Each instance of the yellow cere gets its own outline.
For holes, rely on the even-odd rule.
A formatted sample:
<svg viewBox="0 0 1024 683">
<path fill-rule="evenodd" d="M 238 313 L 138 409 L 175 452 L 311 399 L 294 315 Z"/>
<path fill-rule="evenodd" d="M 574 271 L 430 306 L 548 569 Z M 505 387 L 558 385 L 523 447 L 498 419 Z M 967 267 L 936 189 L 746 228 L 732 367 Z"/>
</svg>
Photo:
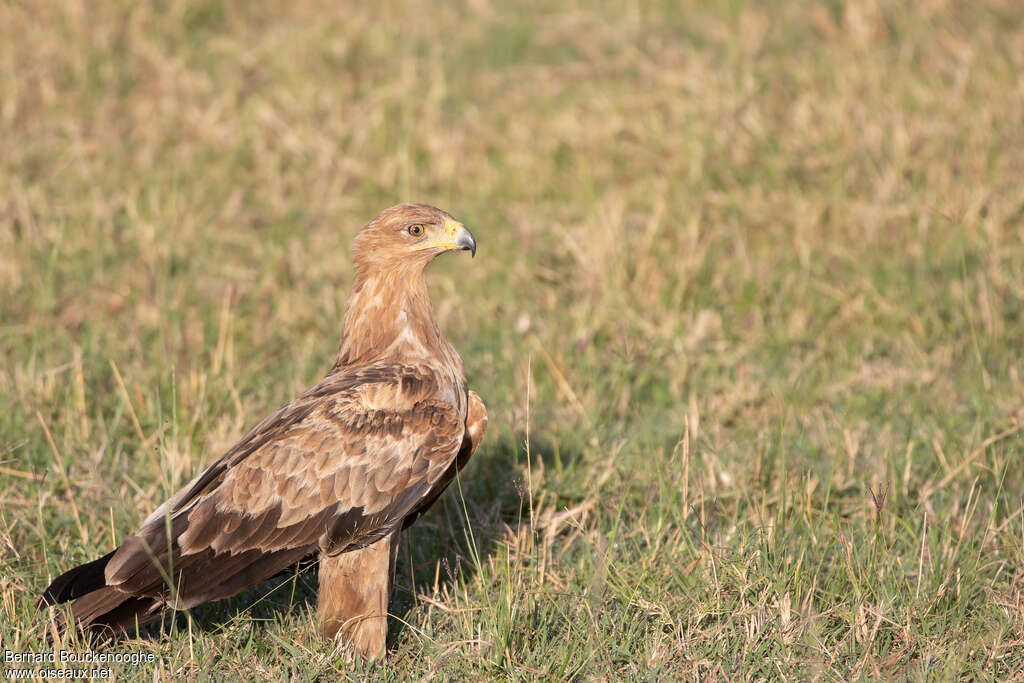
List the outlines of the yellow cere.
<svg viewBox="0 0 1024 683">
<path fill-rule="evenodd" d="M 459 229 L 463 227 L 460 223 L 449 219 L 446 219 L 444 228 L 447 234 L 452 241 L 455 237 Z"/>
<path fill-rule="evenodd" d="M 416 246 L 414 249 L 419 250 L 441 247 L 456 249 L 458 248 L 454 241 L 455 237 L 459 230 L 463 228 L 462 224 L 456 221 L 446 219 L 443 229 L 448 237 L 448 241 L 442 240 L 434 241 Z"/>
</svg>

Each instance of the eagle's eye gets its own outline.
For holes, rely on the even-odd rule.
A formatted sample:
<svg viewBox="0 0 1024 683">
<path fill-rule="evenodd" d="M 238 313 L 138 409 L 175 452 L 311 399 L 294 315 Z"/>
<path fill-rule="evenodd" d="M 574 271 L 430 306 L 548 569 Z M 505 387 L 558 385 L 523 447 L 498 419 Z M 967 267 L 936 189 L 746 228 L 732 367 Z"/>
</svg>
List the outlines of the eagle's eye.
<svg viewBox="0 0 1024 683">
<path fill-rule="evenodd" d="M 408 227 L 408 232 L 411 236 L 418 237 L 422 235 L 424 231 L 424 226 L 420 224 L 413 224 Z"/>
</svg>

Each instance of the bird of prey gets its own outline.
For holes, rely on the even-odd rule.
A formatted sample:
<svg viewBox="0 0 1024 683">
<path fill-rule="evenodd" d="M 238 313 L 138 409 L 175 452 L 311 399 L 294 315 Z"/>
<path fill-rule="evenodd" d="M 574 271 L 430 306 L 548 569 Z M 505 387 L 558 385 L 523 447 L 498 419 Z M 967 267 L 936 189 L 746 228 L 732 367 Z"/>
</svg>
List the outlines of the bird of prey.
<svg viewBox="0 0 1024 683">
<path fill-rule="evenodd" d="M 481 398 L 468 388 L 462 361 L 437 324 L 424 279 L 424 268 L 439 254 L 453 250 L 477 251 L 471 232 L 441 209 L 421 204 L 400 204 L 385 210 L 359 231 L 353 251 L 354 281 L 336 361 L 326 377 L 256 425 L 231 448 L 151 514 L 122 545 L 106 555 L 62 574 L 46 589 L 39 601 L 48 605 L 71 601 L 72 620 L 81 630 L 125 634 L 158 617 L 165 608 L 184 609 L 231 596 L 309 558 L 319 557 L 318 617 L 323 635 L 367 658 L 381 656 L 385 649 L 386 619 L 399 534 L 437 499 L 480 445 L 488 420 Z"/>
</svg>

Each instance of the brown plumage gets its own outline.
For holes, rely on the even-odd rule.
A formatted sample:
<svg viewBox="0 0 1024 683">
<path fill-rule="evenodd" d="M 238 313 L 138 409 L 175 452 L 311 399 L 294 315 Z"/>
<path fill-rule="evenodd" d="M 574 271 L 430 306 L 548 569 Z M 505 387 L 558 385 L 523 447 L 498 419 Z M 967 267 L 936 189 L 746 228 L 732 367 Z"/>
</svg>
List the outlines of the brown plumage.
<svg viewBox="0 0 1024 683">
<path fill-rule="evenodd" d="M 166 606 L 181 609 L 234 595 L 313 555 L 320 557 L 320 585 L 317 609 L 325 636 L 346 641 L 363 657 L 382 654 L 398 534 L 436 500 L 480 444 L 488 420 L 482 401 L 467 386 L 462 361 L 435 321 L 423 276 L 424 267 L 438 254 L 451 250 L 476 250 L 471 233 L 440 209 L 424 205 L 404 204 L 385 210 L 357 234 L 354 252 L 355 277 L 336 361 L 325 378 L 255 426 L 242 439 L 148 517 L 137 532 L 111 553 L 58 576 L 40 598 L 46 605 L 70 601 L 73 618 L 80 628 L 124 633 L 156 618 Z"/>
</svg>

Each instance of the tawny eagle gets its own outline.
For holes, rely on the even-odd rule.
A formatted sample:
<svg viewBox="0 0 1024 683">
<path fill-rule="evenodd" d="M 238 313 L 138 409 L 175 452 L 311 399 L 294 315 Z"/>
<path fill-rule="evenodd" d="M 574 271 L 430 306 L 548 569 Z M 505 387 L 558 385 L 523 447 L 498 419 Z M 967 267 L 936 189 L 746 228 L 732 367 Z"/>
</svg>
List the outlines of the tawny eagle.
<svg viewBox="0 0 1024 683">
<path fill-rule="evenodd" d="M 451 250 L 477 251 L 473 234 L 444 211 L 424 204 L 403 204 L 387 209 L 362 228 L 355 239 L 353 288 L 345 316 L 339 352 L 332 368 L 321 381 L 256 425 L 242 439 L 156 510 L 115 551 L 56 577 L 40 599 L 46 605 L 71 601 L 72 620 L 83 630 L 125 633 L 158 617 L 165 608 L 184 609 L 234 595 L 310 557 L 319 557 L 318 616 L 324 636 L 346 643 L 365 658 L 384 653 L 387 612 L 399 534 L 434 502 L 476 450 L 484 434 L 488 416 L 478 394 L 468 390 L 463 363 L 437 325 L 424 279 L 424 269 L 435 256 Z"/>
</svg>

